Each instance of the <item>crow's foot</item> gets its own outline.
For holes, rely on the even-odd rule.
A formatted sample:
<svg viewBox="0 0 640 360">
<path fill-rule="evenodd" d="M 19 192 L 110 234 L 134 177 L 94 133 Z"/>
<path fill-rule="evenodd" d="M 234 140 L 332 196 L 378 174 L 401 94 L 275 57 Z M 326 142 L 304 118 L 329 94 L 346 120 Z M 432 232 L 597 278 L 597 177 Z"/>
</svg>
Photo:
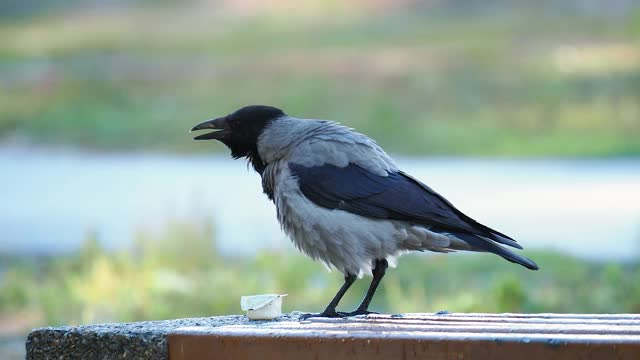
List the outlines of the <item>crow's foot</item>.
<svg viewBox="0 0 640 360">
<path fill-rule="evenodd" d="M 304 320 L 315 317 L 336 318 L 341 318 L 347 316 L 345 313 L 333 311 L 328 311 L 326 310 L 320 313 L 310 313 L 304 314 L 300 316 L 300 320 Z"/>
<path fill-rule="evenodd" d="M 366 310 L 358 309 L 357 309 L 354 311 L 346 313 L 341 313 L 346 317 L 351 316 L 364 315 L 375 314 L 379 314 L 379 313 Z"/>
</svg>

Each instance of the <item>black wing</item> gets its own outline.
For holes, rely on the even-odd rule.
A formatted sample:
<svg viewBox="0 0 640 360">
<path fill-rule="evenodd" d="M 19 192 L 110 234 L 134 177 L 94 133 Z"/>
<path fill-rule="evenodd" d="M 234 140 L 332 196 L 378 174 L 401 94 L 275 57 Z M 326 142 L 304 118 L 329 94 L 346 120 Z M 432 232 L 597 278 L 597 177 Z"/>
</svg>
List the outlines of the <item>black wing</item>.
<svg viewBox="0 0 640 360">
<path fill-rule="evenodd" d="M 390 219 L 430 225 L 432 231 L 447 232 L 463 240 L 476 249 L 495 253 L 530 268 L 537 267 L 530 260 L 524 264 L 520 261 L 520 257 L 494 243 L 494 241 L 521 249 L 522 247 L 509 237 L 477 222 L 456 209 L 451 203 L 430 188 L 403 172 L 393 172 L 385 176 L 377 175 L 355 164 L 342 167 L 327 165 L 311 167 L 290 163 L 289 167 L 293 175 L 298 178 L 300 188 L 305 197 L 320 206 L 331 209 L 339 209 L 363 216 L 382 219 Z"/>
</svg>

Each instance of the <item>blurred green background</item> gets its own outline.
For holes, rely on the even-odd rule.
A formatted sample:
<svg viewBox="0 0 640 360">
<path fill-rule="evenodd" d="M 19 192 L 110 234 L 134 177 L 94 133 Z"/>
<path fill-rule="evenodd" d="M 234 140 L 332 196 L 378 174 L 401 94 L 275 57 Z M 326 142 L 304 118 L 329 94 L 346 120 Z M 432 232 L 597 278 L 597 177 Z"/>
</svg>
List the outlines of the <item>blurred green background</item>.
<svg viewBox="0 0 640 360">
<path fill-rule="evenodd" d="M 293 115 L 341 120 L 384 143 L 391 151 L 416 154 L 612 156 L 640 153 L 640 79 L 639 62 L 640 12 L 633 2 L 547 1 L 355 1 L 297 2 L 283 0 L 263 3 L 258 1 L 137 1 L 15 1 L 4 2 L 0 30 L 0 56 L 3 86 L 0 95 L 0 134 L 26 141 L 54 144 L 73 144 L 106 150 L 149 149 L 172 151 L 206 151 L 201 144 L 184 141 L 184 130 L 194 122 L 251 103 L 277 104 Z"/>
<path fill-rule="evenodd" d="M 410 156 L 452 156 L 528 158 L 636 158 L 640 153 L 640 5 L 632 1 L 526 1 L 522 0 L 346 1 L 170 1 L 10 0 L 0 3 L 0 144 L 5 149 L 73 149 L 78 152 L 183 154 L 224 150 L 221 146 L 191 142 L 184 132 L 198 121 L 225 114 L 246 104 L 272 104 L 297 117 L 334 119 L 371 136 L 392 153 Z M 285 310 L 320 311 L 341 283 L 341 276 L 294 252 L 292 245 L 283 250 L 262 250 L 250 256 L 221 255 L 216 245 L 215 225 L 206 219 L 187 222 L 166 217 L 162 233 L 137 232 L 131 245 L 115 249 L 102 246 L 99 235 L 89 232 L 80 248 L 55 255 L 0 253 L 0 358 L 21 357 L 24 332 L 35 326 L 158 319 L 237 313 L 240 294 L 288 292 Z M 486 255 L 406 256 L 384 281 L 372 308 L 385 312 L 465 311 L 496 312 L 640 312 L 640 265 L 636 261 L 592 261 L 555 251 L 527 251 L 543 269 L 532 273 Z M 357 304 L 367 284 L 364 280 L 345 298 L 345 309 Z M 2 242 L 19 243 L 22 239 L 0 234 Z"/>
</svg>

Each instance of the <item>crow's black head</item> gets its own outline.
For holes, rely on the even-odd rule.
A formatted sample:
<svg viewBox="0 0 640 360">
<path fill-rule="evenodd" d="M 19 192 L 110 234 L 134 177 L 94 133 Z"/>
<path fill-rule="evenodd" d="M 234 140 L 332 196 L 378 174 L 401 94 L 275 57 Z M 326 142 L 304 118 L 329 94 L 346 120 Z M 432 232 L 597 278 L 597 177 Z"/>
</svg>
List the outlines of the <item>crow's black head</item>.
<svg viewBox="0 0 640 360">
<path fill-rule="evenodd" d="M 216 130 L 212 132 L 195 137 L 194 140 L 207 140 L 214 139 L 223 143 L 231 150 L 231 154 L 234 158 L 247 157 L 250 161 L 255 169 L 261 174 L 264 169 L 264 164 L 258 153 L 257 146 L 257 142 L 258 138 L 264 129 L 273 121 L 286 115 L 283 111 L 275 107 L 260 105 L 251 105 L 242 108 L 229 115 L 203 122 L 193 127 L 191 131 L 211 129 Z"/>
</svg>

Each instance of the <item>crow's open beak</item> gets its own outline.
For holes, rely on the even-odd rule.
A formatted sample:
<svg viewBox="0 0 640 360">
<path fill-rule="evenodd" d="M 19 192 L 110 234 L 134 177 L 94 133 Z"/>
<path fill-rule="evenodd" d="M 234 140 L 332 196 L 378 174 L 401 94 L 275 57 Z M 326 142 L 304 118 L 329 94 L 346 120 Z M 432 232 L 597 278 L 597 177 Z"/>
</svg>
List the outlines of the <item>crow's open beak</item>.
<svg viewBox="0 0 640 360">
<path fill-rule="evenodd" d="M 230 132 L 229 125 L 228 127 L 227 117 L 222 117 L 214 119 L 205 121 L 194 126 L 190 131 L 191 132 L 201 130 L 213 129 L 218 131 L 214 131 L 194 137 L 194 140 L 208 140 L 212 139 L 219 140 L 221 139 Z"/>
</svg>

